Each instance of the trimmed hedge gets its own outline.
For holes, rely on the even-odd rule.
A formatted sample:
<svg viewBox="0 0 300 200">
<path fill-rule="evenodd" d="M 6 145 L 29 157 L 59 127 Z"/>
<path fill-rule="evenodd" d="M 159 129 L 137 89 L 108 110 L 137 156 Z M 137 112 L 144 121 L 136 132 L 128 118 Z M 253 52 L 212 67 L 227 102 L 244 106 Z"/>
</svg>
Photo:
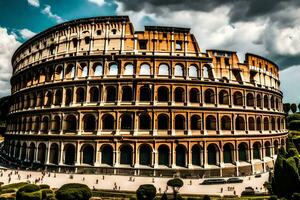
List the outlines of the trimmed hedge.
<svg viewBox="0 0 300 200">
<path fill-rule="evenodd" d="M 5 189 L 1 190 L 1 194 L 12 193 L 16 192 L 17 189 L 11 188 L 7 188 L 9 189 Z"/>
<path fill-rule="evenodd" d="M 183 185 L 183 181 L 182 180 L 178 178 L 174 178 L 174 179 L 169 180 L 167 183 L 168 186 L 173 187 L 182 187 Z"/>
<path fill-rule="evenodd" d="M 22 187 L 24 187 L 22 186 L 29 184 L 26 182 L 21 182 L 19 183 L 14 183 L 2 186 L 1 189 L 1 190 L 5 189 L 9 189 L 13 188 L 14 189 L 18 189 Z"/>
<path fill-rule="evenodd" d="M 42 193 L 39 186 L 34 184 L 28 184 L 20 188 L 19 189 L 16 194 L 16 200 L 41 200 L 42 198 Z"/>
<path fill-rule="evenodd" d="M 50 189 L 50 186 L 46 184 L 43 184 L 39 185 L 40 189 Z"/>
<path fill-rule="evenodd" d="M 292 120 L 294 121 L 290 121 L 288 125 L 288 128 L 291 130 L 300 130 L 300 120 Z"/>
<path fill-rule="evenodd" d="M 71 184 L 66 184 L 61 187 L 56 193 L 56 195 L 55 195 L 57 200 L 75 200 L 73 199 L 80 200 L 89 200 L 89 199 L 92 195 L 92 193 L 89 187 L 83 184 L 79 184 L 73 183 Z"/>
<path fill-rule="evenodd" d="M 139 200 L 153 200 L 155 198 L 156 194 L 156 192 L 157 192 L 155 187 L 151 184 L 143 184 L 145 185 L 140 185 L 136 192 L 137 198 Z"/>
<path fill-rule="evenodd" d="M 296 120 L 300 120 L 300 114 L 291 114 L 287 117 L 287 121 L 290 122 Z"/>
</svg>

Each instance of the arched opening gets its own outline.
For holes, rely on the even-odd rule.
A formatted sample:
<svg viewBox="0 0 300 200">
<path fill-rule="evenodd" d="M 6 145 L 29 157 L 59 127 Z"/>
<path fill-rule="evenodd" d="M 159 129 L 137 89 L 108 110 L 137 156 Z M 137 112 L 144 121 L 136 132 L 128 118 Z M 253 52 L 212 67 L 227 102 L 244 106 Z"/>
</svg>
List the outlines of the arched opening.
<svg viewBox="0 0 300 200">
<path fill-rule="evenodd" d="M 279 144 L 278 140 L 275 140 L 274 143 L 274 154 L 277 155 L 278 154 Z"/>
<path fill-rule="evenodd" d="M 260 153 L 261 149 L 261 144 L 259 142 L 255 142 L 253 145 L 253 159 L 261 159 L 261 151 Z"/>
<path fill-rule="evenodd" d="M 231 120 L 229 116 L 223 116 L 221 119 L 221 129 L 224 130 L 231 130 Z"/>
<path fill-rule="evenodd" d="M 211 66 L 209 65 L 204 65 L 203 68 L 203 78 L 206 79 L 214 80 L 213 72 Z"/>
<path fill-rule="evenodd" d="M 175 71 L 174 75 L 178 77 L 182 77 L 183 75 L 183 66 L 180 64 L 176 64 L 175 67 Z"/>
<path fill-rule="evenodd" d="M 49 163 L 53 164 L 58 165 L 59 157 L 58 159 L 59 155 L 59 149 L 58 144 L 54 143 L 52 144 L 51 144 L 50 148 Z"/>
<path fill-rule="evenodd" d="M 124 75 L 133 75 L 134 71 L 134 67 L 133 64 L 129 63 L 125 65 Z"/>
<path fill-rule="evenodd" d="M 264 130 L 267 131 L 269 130 L 269 120 L 266 116 L 264 119 Z"/>
<path fill-rule="evenodd" d="M 149 87 L 147 86 L 142 86 L 140 89 L 140 101 L 151 101 L 151 92 Z"/>
<path fill-rule="evenodd" d="M 169 89 L 166 87 L 162 87 L 164 86 L 158 88 L 158 93 L 157 91 L 158 95 L 158 101 L 163 102 L 168 102 L 169 100 Z"/>
<path fill-rule="evenodd" d="M 53 122 L 52 131 L 59 131 L 61 128 L 61 120 L 59 116 L 55 116 Z"/>
<path fill-rule="evenodd" d="M 106 164 L 112 166 L 113 164 L 113 150 L 112 146 L 108 145 L 104 145 L 101 150 L 101 164 Z"/>
<path fill-rule="evenodd" d="M 198 70 L 197 66 L 191 65 L 189 68 L 189 77 L 192 78 L 197 78 L 198 76 Z"/>
<path fill-rule="evenodd" d="M 255 121 L 253 117 L 249 117 L 248 120 L 249 130 L 251 131 L 255 130 Z"/>
<path fill-rule="evenodd" d="M 150 75 L 151 71 L 150 69 L 150 65 L 145 63 L 146 64 L 142 64 L 140 67 L 140 75 Z"/>
<path fill-rule="evenodd" d="M 265 144 L 265 153 L 266 157 L 271 157 L 271 146 L 269 141 L 266 141 Z"/>
<path fill-rule="evenodd" d="M 121 145 L 120 152 L 120 164 L 128 165 L 132 165 L 132 158 L 133 150 L 131 146 L 129 145 L 123 145 L 122 147 Z"/>
<path fill-rule="evenodd" d="M 71 101 L 72 103 L 73 97 L 73 93 L 71 89 L 67 89 L 66 92 L 66 96 L 65 103 L 67 106 L 70 105 Z"/>
<path fill-rule="evenodd" d="M 262 99 L 260 94 L 257 94 L 256 99 L 256 103 L 258 108 L 262 108 L 262 101 L 261 103 Z"/>
<path fill-rule="evenodd" d="M 112 86 L 110 86 L 106 88 L 106 101 L 109 102 L 115 102 L 117 98 L 116 88 Z"/>
<path fill-rule="evenodd" d="M 226 143 L 223 147 L 223 155 L 224 163 L 233 163 L 233 145 L 229 143 Z"/>
<path fill-rule="evenodd" d="M 91 114 L 86 114 L 88 115 L 85 115 L 83 119 L 84 123 L 84 132 L 91 132 L 96 130 L 96 120 L 95 116 Z"/>
<path fill-rule="evenodd" d="M 19 140 L 16 146 L 15 154 L 15 158 L 19 159 L 21 146 L 21 145 Z"/>
<path fill-rule="evenodd" d="M 261 131 L 261 119 L 259 116 L 256 120 L 256 129 L 259 131 Z"/>
<path fill-rule="evenodd" d="M 248 147 L 247 149 L 247 144 L 245 143 L 241 143 L 238 145 L 238 149 L 239 161 L 244 161 L 245 163 L 248 159 L 247 152 Z"/>
<path fill-rule="evenodd" d="M 65 156 L 64 159 L 64 164 L 69 165 L 74 165 L 75 163 L 75 146 L 72 144 L 67 144 L 66 146 L 65 144 L 64 151 Z"/>
<path fill-rule="evenodd" d="M 238 91 L 234 93 L 233 100 L 234 105 L 239 106 L 243 106 L 243 96 L 241 92 Z"/>
<path fill-rule="evenodd" d="M 252 93 L 248 93 L 246 97 L 247 101 L 247 106 L 254 106 L 254 97 Z"/>
<path fill-rule="evenodd" d="M 132 116 L 129 114 L 124 114 L 123 116 L 122 114 L 121 121 L 121 130 L 132 130 L 133 125 L 132 122 Z"/>
<path fill-rule="evenodd" d="M 88 75 L 88 68 L 85 63 L 81 63 L 80 65 L 81 71 L 81 77 L 87 77 Z"/>
<path fill-rule="evenodd" d="M 96 87 L 91 87 L 89 93 L 90 91 L 90 102 L 98 102 L 99 100 L 99 89 Z"/>
<path fill-rule="evenodd" d="M 66 69 L 66 78 L 74 78 L 75 76 L 75 66 L 73 64 L 69 64 Z"/>
<path fill-rule="evenodd" d="M 175 120 L 175 130 L 185 130 L 185 117 L 182 115 L 176 115 Z"/>
<path fill-rule="evenodd" d="M 176 88 L 174 94 L 175 92 L 175 102 L 184 102 L 185 101 L 184 94 L 184 89 L 180 87 L 178 87 Z"/>
<path fill-rule="evenodd" d="M 82 162 L 83 164 L 92 165 L 93 167 L 94 163 L 94 147 L 91 145 L 85 145 L 82 149 Z"/>
<path fill-rule="evenodd" d="M 62 101 L 62 91 L 63 90 L 60 89 L 56 90 L 55 95 L 55 105 L 61 105 Z"/>
<path fill-rule="evenodd" d="M 151 120 L 150 116 L 146 113 L 142 113 L 141 115 L 140 113 L 139 120 L 139 129 L 146 130 L 152 129 L 151 128 Z"/>
<path fill-rule="evenodd" d="M 169 74 L 169 66 L 166 64 L 162 64 L 158 66 L 160 67 L 159 68 L 158 75 L 164 76 L 168 76 Z"/>
<path fill-rule="evenodd" d="M 109 65 L 109 74 L 107 75 L 115 75 L 113 76 L 118 75 L 118 65 L 115 63 L 113 63 Z"/>
<path fill-rule="evenodd" d="M 85 101 L 85 92 L 83 88 L 78 88 L 76 91 L 76 101 L 77 103 L 81 103 Z"/>
<path fill-rule="evenodd" d="M 205 89 L 204 98 L 205 103 L 212 104 L 214 104 L 215 103 L 214 92 L 212 89 L 207 89 L 206 91 Z"/>
<path fill-rule="evenodd" d="M 219 104 L 226 105 L 230 104 L 229 103 L 229 96 L 228 91 L 224 90 L 221 90 L 219 93 Z"/>
<path fill-rule="evenodd" d="M 210 115 L 206 117 L 206 130 L 216 130 L 216 118 L 214 116 Z"/>
<path fill-rule="evenodd" d="M 267 95 L 264 95 L 264 108 L 269 108 L 269 100 Z"/>
<path fill-rule="evenodd" d="M 142 165 L 151 166 L 152 154 L 152 148 L 148 145 L 141 145 L 140 149 L 139 150 L 139 164 Z"/>
<path fill-rule="evenodd" d="M 170 151 L 168 146 L 166 145 L 160 145 L 158 149 L 158 158 L 159 156 L 158 163 L 160 165 L 169 166 Z"/>
<path fill-rule="evenodd" d="M 43 116 L 42 123 L 41 131 L 46 132 L 49 130 L 49 117 L 45 116 L 44 118 Z"/>
<path fill-rule="evenodd" d="M 52 92 L 50 91 L 49 90 L 46 94 L 45 102 L 45 106 L 51 106 L 52 100 Z"/>
<path fill-rule="evenodd" d="M 195 88 L 192 88 L 190 91 L 190 102 L 193 103 L 199 103 L 199 90 Z"/>
<path fill-rule="evenodd" d="M 66 131 L 71 132 L 76 132 L 77 128 L 77 120 L 75 116 L 73 115 L 68 115 L 66 118 Z"/>
<path fill-rule="evenodd" d="M 280 118 L 278 118 L 277 121 L 277 128 L 280 132 L 281 128 L 281 125 Z"/>
<path fill-rule="evenodd" d="M 194 145 L 192 148 L 192 164 L 196 166 L 201 166 L 202 158 L 203 149 L 202 148 L 200 145 Z"/>
<path fill-rule="evenodd" d="M 27 145 L 25 141 L 22 146 L 21 153 L 21 161 L 25 161 L 26 157 Z"/>
<path fill-rule="evenodd" d="M 168 115 L 162 114 L 161 113 L 158 117 L 158 130 L 168 130 L 169 128 L 169 119 Z"/>
<path fill-rule="evenodd" d="M 194 130 L 201 130 L 201 123 L 202 125 L 201 117 L 197 115 L 193 115 L 191 118 L 191 129 Z"/>
<path fill-rule="evenodd" d="M 34 160 L 35 154 L 35 148 L 36 148 L 34 143 L 31 143 L 29 149 L 30 147 L 29 152 L 29 161 L 31 164 Z"/>
<path fill-rule="evenodd" d="M 45 157 L 46 153 L 46 145 L 44 143 L 40 143 L 38 147 L 38 161 L 42 164 L 46 163 L 45 162 L 45 158 L 46 159 Z"/>
<path fill-rule="evenodd" d="M 103 74 L 103 67 L 101 63 L 95 63 L 93 67 L 93 75 L 96 76 L 102 76 Z"/>
<path fill-rule="evenodd" d="M 186 148 L 182 145 L 178 145 L 175 150 L 176 152 L 176 166 L 185 167 L 186 167 Z"/>
<path fill-rule="evenodd" d="M 216 165 L 218 164 L 218 160 L 219 152 L 218 147 L 214 144 L 209 144 L 207 148 L 208 158 L 208 164 L 211 165 Z"/>
<path fill-rule="evenodd" d="M 55 72 L 55 80 L 59 80 L 63 79 L 63 67 L 60 65 L 56 67 Z"/>
<path fill-rule="evenodd" d="M 275 119 L 273 116 L 271 119 L 271 127 L 273 131 L 276 130 L 276 126 Z"/>
<path fill-rule="evenodd" d="M 111 114 L 107 114 L 103 116 L 102 119 L 102 128 L 105 130 L 113 130 L 114 128 L 114 118 Z"/>
<path fill-rule="evenodd" d="M 245 121 L 243 117 L 239 116 L 237 117 L 236 118 L 236 130 L 245 130 Z"/>
<path fill-rule="evenodd" d="M 124 86 L 123 88 L 122 86 L 122 101 L 132 101 L 133 99 L 132 88 L 128 86 Z"/>
</svg>

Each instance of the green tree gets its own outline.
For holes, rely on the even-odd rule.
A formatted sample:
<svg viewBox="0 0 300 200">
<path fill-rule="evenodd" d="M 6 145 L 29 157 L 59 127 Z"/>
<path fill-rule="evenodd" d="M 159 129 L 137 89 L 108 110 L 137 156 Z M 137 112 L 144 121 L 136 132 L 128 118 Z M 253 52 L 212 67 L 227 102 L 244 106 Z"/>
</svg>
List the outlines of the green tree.
<svg viewBox="0 0 300 200">
<path fill-rule="evenodd" d="M 24 186 L 20 188 L 19 188 L 16 194 L 16 200 L 42 200 L 42 192 L 40 191 L 40 187 L 34 184 L 28 184 Z"/>
<path fill-rule="evenodd" d="M 283 109 L 286 114 L 288 114 L 291 108 L 291 107 L 290 103 L 287 103 L 283 104 Z"/>
<path fill-rule="evenodd" d="M 136 190 L 137 199 L 140 200 L 153 200 L 155 198 L 156 194 L 156 192 L 157 192 L 155 187 L 151 184 L 143 184 L 145 185 L 140 185 L 137 191 Z"/>
<path fill-rule="evenodd" d="M 297 109 L 297 105 L 294 103 L 292 104 L 291 105 L 291 111 L 294 113 L 296 113 Z"/>
<path fill-rule="evenodd" d="M 178 178 L 174 178 L 174 179 L 169 180 L 167 183 L 168 186 L 172 187 L 173 191 L 174 199 L 177 199 L 177 195 L 179 191 L 179 189 L 183 186 L 183 182 L 182 180 Z"/>
<path fill-rule="evenodd" d="M 57 191 L 55 196 L 57 200 L 89 200 L 92 195 L 92 193 L 89 187 L 83 184 L 74 183 L 72 184 L 66 184 L 64 185 Z"/>
</svg>

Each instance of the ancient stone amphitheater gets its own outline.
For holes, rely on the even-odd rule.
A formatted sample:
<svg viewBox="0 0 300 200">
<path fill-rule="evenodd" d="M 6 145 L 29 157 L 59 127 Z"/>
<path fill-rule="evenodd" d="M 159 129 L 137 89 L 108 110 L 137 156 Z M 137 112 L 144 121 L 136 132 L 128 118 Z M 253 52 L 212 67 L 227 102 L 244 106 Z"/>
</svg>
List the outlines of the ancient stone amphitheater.
<svg viewBox="0 0 300 200">
<path fill-rule="evenodd" d="M 144 31 L 135 31 L 127 16 L 116 16 L 79 19 L 57 25 L 42 32 L 30 39 L 17 49 L 12 58 L 13 74 L 11 79 L 12 95 L 7 131 L 5 135 L 4 153 L 9 161 L 20 167 L 45 168 L 49 170 L 95 173 L 161 176 L 172 176 L 175 172 L 183 177 L 192 176 L 200 177 L 225 176 L 238 176 L 264 172 L 272 169 L 278 149 L 286 143 L 287 133 L 282 105 L 282 94 L 279 88 L 280 84 L 277 65 L 271 61 L 258 55 L 247 53 L 244 62 L 240 62 L 236 52 L 216 50 L 201 51 L 195 38 L 188 28 L 146 26 Z"/>
</svg>

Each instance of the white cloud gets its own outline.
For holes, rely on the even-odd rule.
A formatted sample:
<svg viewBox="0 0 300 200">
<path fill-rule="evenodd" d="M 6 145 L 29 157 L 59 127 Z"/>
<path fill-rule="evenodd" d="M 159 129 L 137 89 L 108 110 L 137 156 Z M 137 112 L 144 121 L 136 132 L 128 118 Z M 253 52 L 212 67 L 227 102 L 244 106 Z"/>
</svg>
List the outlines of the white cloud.
<svg viewBox="0 0 300 200">
<path fill-rule="evenodd" d="M 17 38 L 15 34 L 12 34 L 8 33 L 7 29 L 2 27 L 0 27 L 0 97 L 5 96 L 10 94 L 10 79 L 12 71 L 11 60 L 12 55 L 16 49 L 20 46 L 21 43 L 17 41 Z"/>
<path fill-rule="evenodd" d="M 300 72 L 299 74 L 300 69 L 300 65 L 296 65 L 281 71 L 280 72 L 281 90 L 283 91 L 284 101 L 284 102 L 291 103 L 299 103 L 300 101 L 299 91 L 300 85 Z"/>
<path fill-rule="evenodd" d="M 37 34 L 28 29 L 24 28 L 24 29 L 19 30 L 19 32 L 22 38 L 25 39 L 29 39 L 35 35 Z"/>
<path fill-rule="evenodd" d="M 95 4 L 99 6 L 103 6 L 105 3 L 105 1 L 103 0 L 87 0 L 90 2 Z"/>
<path fill-rule="evenodd" d="M 35 7 L 39 7 L 40 5 L 39 0 L 27 0 L 30 5 Z"/>
<path fill-rule="evenodd" d="M 50 5 L 46 5 L 44 9 L 41 11 L 43 15 L 44 14 L 48 16 L 48 17 L 54 19 L 57 23 L 61 23 L 65 21 L 61 18 L 61 17 L 57 15 L 52 13 L 51 8 L 51 6 Z"/>
</svg>

